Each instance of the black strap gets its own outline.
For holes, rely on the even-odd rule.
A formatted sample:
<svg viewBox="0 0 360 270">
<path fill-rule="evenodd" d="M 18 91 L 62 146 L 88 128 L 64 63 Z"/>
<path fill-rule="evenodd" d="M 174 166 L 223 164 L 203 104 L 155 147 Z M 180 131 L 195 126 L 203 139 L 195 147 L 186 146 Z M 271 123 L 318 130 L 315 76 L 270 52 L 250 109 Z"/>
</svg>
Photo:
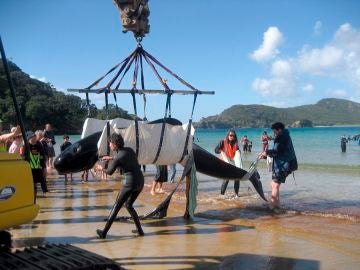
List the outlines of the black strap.
<svg viewBox="0 0 360 270">
<path fill-rule="evenodd" d="M 135 118 L 135 125 L 136 141 L 136 155 L 138 158 L 139 148 L 139 131 L 137 112 L 136 100 L 135 96 L 135 92 L 132 92 L 131 95 L 132 95 L 133 103 Z"/>
<path fill-rule="evenodd" d="M 142 54 L 140 54 L 140 71 L 141 75 L 140 73 L 141 83 L 141 89 L 144 90 L 145 88 L 144 75 L 143 71 L 143 67 Z M 143 94 L 143 112 L 144 116 L 143 120 L 146 121 L 147 121 L 146 112 L 146 105 L 147 99 L 146 101 L 146 96 L 147 95 Z"/>
<path fill-rule="evenodd" d="M 122 75 L 118 83 L 115 88 L 116 89 L 118 89 L 119 88 L 122 81 L 124 77 L 130 68 L 134 60 L 135 59 L 138 52 L 137 49 L 134 54 L 130 59 L 129 62 L 126 67 L 123 74 Z"/>
<path fill-rule="evenodd" d="M 168 91 L 166 103 L 165 114 L 163 120 L 161 129 L 159 145 L 157 151 L 156 155 L 154 159 L 153 163 L 156 163 L 159 157 L 162 147 L 164 137 L 166 121 L 165 120 L 167 117 L 168 108 L 170 103 L 172 93 Z"/>
<path fill-rule="evenodd" d="M 157 77 L 158 79 L 165 89 L 169 91 L 170 89 L 169 87 L 160 75 L 157 70 L 153 64 L 147 56 L 145 51 L 143 49 L 141 52 L 144 57 L 146 61 L 149 65 Z"/>
<path fill-rule="evenodd" d="M 90 105 L 89 94 L 90 93 L 86 92 L 86 99 L 87 113 L 87 117 L 91 117 L 91 112 Z"/>
<path fill-rule="evenodd" d="M 182 156 L 178 163 L 181 163 L 186 155 L 188 154 L 188 152 L 187 150 L 190 136 L 191 132 L 192 122 L 193 114 L 195 106 L 198 93 L 197 92 L 194 94 L 193 107 L 192 105 L 191 117 L 190 117 L 187 129 L 187 133 L 184 147 Z"/>
<path fill-rule="evenodd" d="M 110 134 L 110 125 L 109 121 L 108 104 L 108 91 L 105 91 L 105 102 L 106 118 L 107 122 L 106 123 L 106 131 L 107 141 L 109 140 Z M 110 148 L 108 142 L 107 145 L 107 155 L 110 155 Z M 107 168 L 107 164 L 106 163 L 105 168 Z"/>
<path fill-rule="evenodd" d="M 197 89 L 184 80 L 180 77 L 165 66 L 154 57 L 150 54 L 147 51 L 143 50 L 145 55 L 148 57 L 157 64 L 170 74 L 177 79 L 183 84 L 190 88 L 191 89 L 195 91 L 197 91 Z"/>
</svg>

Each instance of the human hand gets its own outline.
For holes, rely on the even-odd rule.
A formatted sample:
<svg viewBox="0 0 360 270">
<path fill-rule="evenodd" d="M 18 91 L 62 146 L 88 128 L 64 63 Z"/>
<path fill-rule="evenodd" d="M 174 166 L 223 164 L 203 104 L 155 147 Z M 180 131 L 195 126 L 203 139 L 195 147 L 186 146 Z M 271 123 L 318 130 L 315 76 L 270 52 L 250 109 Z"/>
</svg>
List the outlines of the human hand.
<svg viewBox="0 0 360 270">
<path fill-rule="evenodd" d="M 22 134 L 21 129 L 19 125 L 17 125 L 15 130 L 13 136 L 14 137 L 18 136 Z"/>
<path fill-rule="evenodd" d="M 259 152 L 258 159 L 262 159 L 266 158 L 267 154 L 266 156 L 266 152 L 261 152 L 260 154 Z"/>
<path fill-rule="evenodd" d="M 108 161 L 114 159 L 110 156 L 104 156 L 100 159 L 103 161 Z"/>
<path fill-rule="evenodd" d="M 94 169 L 95 169 L 96 172 L 101 171 L 103 170 L 102 166 L 100 164 L 96 164 Z"/>
</svg>

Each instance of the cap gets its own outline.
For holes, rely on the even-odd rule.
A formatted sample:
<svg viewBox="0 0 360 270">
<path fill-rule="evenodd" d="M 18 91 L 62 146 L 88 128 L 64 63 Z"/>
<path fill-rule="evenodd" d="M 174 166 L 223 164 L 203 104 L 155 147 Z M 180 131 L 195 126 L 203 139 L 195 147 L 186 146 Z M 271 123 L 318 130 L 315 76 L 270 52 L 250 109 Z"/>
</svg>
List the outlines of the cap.
<svg viewBox="0 0 360 270">
<path fill-rule="evenodd" d="M 28 140 L 33 137 L 36 136 L 34 132 L 32 131 L 27 131 L 26 134 L 27 141 Z"/>
</svg>

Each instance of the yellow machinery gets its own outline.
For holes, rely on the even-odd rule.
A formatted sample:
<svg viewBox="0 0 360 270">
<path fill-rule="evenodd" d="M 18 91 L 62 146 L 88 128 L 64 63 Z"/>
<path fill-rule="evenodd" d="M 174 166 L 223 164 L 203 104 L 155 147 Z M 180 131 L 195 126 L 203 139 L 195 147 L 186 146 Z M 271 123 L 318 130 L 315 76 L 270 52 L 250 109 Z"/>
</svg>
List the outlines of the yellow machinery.
<svg viewBox="0 0 360 270">
<path fill-rule="evenodd" d="M 24 161 L 18 154 L 0 153 L 0 230 L 6 230 L 12 227 L 27 223 L 33 220 L 37 215 L 40 207 L 34 203 L 34 185 L 31 170 L 28 162 Z"/>
<path fill-rule="evenodd" d="M 6 230 L 16 226 L 30 222 L 37 216 L 39 210 L 39 206 L 35 204 L 34 183 L 33 184 L 32 174 L 29 163 L 21 158 L 19 154 L 10 154 L 3 151 L 3 148 L 0 152 L 0 246 L 3 244 L 11 247 L 11 235 Z M 20 111 L 17 103 L 15 90 L 11 79 L 4 48 L 0 36 L 0 49 L 2 61 L 6 75 L 18 122 L 22 132 L 25 145 L 25 158 L 27 159 L 29 155 L 29 146 L 25 134 L 25 130 Z"/>
</svg>

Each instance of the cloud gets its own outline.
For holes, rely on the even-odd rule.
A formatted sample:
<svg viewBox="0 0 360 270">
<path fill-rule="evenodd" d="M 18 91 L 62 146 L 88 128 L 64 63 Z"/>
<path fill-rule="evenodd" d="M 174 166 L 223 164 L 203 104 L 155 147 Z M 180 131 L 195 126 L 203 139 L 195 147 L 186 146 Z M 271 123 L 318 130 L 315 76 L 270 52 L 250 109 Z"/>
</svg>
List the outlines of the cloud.
<svg viewBox="0 0 360 270">
<path fill-rule="evenodd" d="M 252 89 L 257 92 L 263 96 L 282 96 L 287 97 L 292 95 L 294 91 L 294 85 L 295 87 L 292 68 L 290 62 L 283 60 L 277 60 L 272 63 L 271 72 L 271 76 L 267 79 L 261 78 L 257 78 L 253 81 L 252 85 Z"/>
<path fill-rule="evenodd" d="M 299 65 L 303 72 L 312 73 L 318 75 L 323 74 L 327 72 L 332 68 L 338 66 L 341 62 L 343 58 L 343 51 L 335 46 L 327 45 L 321 49 L 309 49 L 305 46 L 298 56 L 298 61 Z"/>
<path fill-rule="evenodd" d="M 33 75 L 30 75 L 30 78 L 38 80 L 42 82 L 47 83 L 48 82 L 46 78 L 47 77 L 37 77 Z"/>
<path fill-rule="evenodd" d="M 319 36 L 321 33 L 322 23 L 321 21 L 317 21 L 314 26 L 313 29 L 313 35 L 315 36 Z"/>
<path fill-rule="evenodd" d="M 302 89 L 306 92 L 313 92 L 314 90 L 314 86 L 312 84 L 309 84 L 305 85 Z"/>
<path fill-rule="evenodd" d="M 328 91 L 328 95 L 331 97 L 338 98 L 344 98 L 348 97 L 348 93 L 345 90 L 339 89 L 337 90 Z"/>
<path fill-rule="evenodd" d="M 271 59 L 273 59 L 278 53 L 279 55 L 278 47 L 283 41 L 283 35 L 279 30 L 277 27 L 269 27 L 267 31 L 264 33 L 263 38 L 263 42 L 259 47 L 258 49 L 253 52 L 250 56 L 252 59 L 259 62 L 264 61 Z"/>
<path fill-rule="evenodd" d="M 292 69 L 291 65 L 289 61 L 281 60 L 275 60 L 277 61 L 273 62 L 271 70 L 271 74 L 275 77 L 279 77 L 288 78 L 292 77 Z"/>
<path fill-rule="evenodd" d="M 257 51 L 252 54 L 253 59 L 266 59 L 259 57 L 267 54 L 259 52 L 262 50 L 274 52 L 272 54 L 268 53 L 268 57 L 274 58 L 265 67 L 269 68 L 269 75 L 261 78 L 257 76 L 252 83 L 252 89 L 261 95 L 266 97 L 273 96 L 279 101 L 284 97 L 292 96 L 306 92 L 311 93 L 317 91 L 317 96 L 325 97 L 329 96 L 341 98 L 352 98 L 354 101 L 360 99 L 360 28 L 355 28 L 349 23 L 344 23 L 335 30 L 331 39 L 318 47 L 314 47 L 304 44 L 296 54 L 285 57 L 280 55 L 277 49 L 278 43 L 270 49 L 264 50 L 270 46 L 265 46 L 267 40 L 264 34 L 264 42 Z M 317 77 L 321 76 L 321 80 L 336 87 L 341 84 L 341 90 L 328 90 L 322 89 L 320 81 L 315 90 L 313 84 L 303 82 L 308 80 L 309 76 L 313 77 Z M 314 25 L 319 27 L 320 23 Z"/>
</svg>

